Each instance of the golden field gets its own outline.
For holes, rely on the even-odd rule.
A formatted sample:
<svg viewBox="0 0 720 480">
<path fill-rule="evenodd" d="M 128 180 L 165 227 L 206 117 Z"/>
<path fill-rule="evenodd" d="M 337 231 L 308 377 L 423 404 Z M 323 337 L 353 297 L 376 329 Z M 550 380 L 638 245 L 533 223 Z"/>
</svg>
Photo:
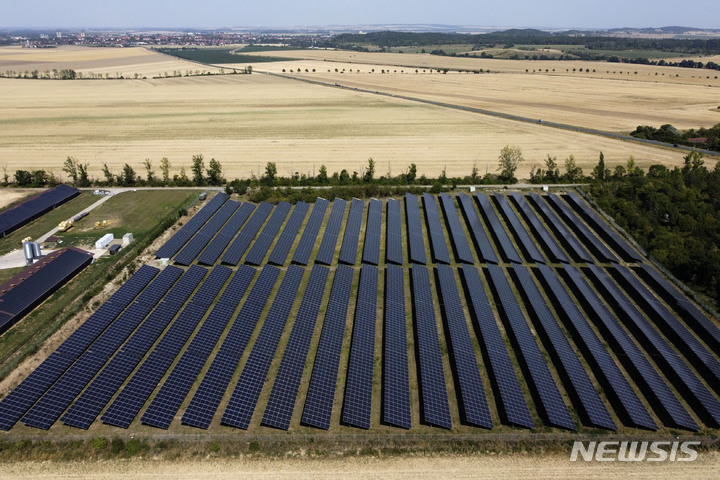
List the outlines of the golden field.
<svg viewBox="0 0 720 480">
<path fill-rule="evenodd" d="M 0 164 L 11 173 L 18 169 L 46 169 L 63 179 L 62 164 L 68 155 L 90 165 L 90 175 L 100 179 L 103 162 L 116 174 L 127 161 L 142 176 L 144 158 L 152 159 L 158 175 L 160 158 L 169 157 L 172 175 L 190 167 L 194 153 L 221 161 L 228 179 L 261 174 L 267 161 L 276 162 L 281 175 L 297 172 L 312 174 L 324 163 L 330 172 L 346 169 L 360 171 L 373 156 L 379 173 L 396 175 L 415 162 L 421 175 L 437 176 L 444 167 L 451 176 L 468 175 L 475 163 L 481 174 L 496 171 L 498 153 L 505 144 L 521 146 L 526 160 L 518 171 L 518 178 L 527 178 L 532 166 L 542 166 L 548 153 L 560 161 L 572 154 L 588 174 L 602 150 L 611 168 L 633 156 L 642 167 L 658 162 L 669 166 L 682 164 L 682 152 L 475 114 L 399 99 L 254 73 L 255 74 L 136 80 L 97 80 L 67 81 L 0 79 Z M 502 112 L 613 132 L 628 132 L 640 124 L 659 125 L 670 122 L 680 128 L 711 126 L 720 121 L 717 105 L 718 80 L 693 79 L 685 69 L 616 65 L 639 73 L 613 75 L 566 73 L 563 69 L 587 65 L 579 62 L 534 62 L 470 59 L 403 54 L 370 54 L 316 50 L 298 52 L 282 52 L 282 56 L 313 57 L 305 60 L 256 64 L 253 68 L 304 78 Z M 121 70 L 129 75 L 142 64 L 147 72 L 181 69 L 180 64 L 196 65 L 141 48 L 109 49 L 75 47 L 40 51 L 0 47 L 0 72 L 10 68 L 8 62 L 38 54 L 34 66 L 58 56 L 57 68 L 74 68 L 79 71 Z M 421 73 L 407 67 L 425 61 L 428 67 L 481 68 L 498 73 Z M 546 64 L 557 73 L 525 73 L 524 68 L 540 68 Z M 385 62 L 395 63 L 391 74 L 380 74 Z M 610 68 L 610 64 L 598 63 L 586 68 Z M 288 73 L 301 67 L 302 73 Z"/>
</svg>

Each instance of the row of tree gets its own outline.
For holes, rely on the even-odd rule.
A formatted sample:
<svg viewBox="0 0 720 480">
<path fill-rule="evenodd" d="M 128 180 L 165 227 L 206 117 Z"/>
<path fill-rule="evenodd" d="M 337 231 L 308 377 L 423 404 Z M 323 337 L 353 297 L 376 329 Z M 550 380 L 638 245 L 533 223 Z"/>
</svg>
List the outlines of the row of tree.
<svg viewBox="0 0 720 480">
<path fill-rule="evenodd" d="M 654 140 L 672 144 L 676 144 L 692 146 L 692 145 L 715 151 L 720 151 L 720 123 L 719 123 L 710 128 L 690 129 L 682 132 L 670 124 L 663 125 L 658 128 L 650 126 L 638 126 L 630 135 L 637 138 Z"/>
</svg>

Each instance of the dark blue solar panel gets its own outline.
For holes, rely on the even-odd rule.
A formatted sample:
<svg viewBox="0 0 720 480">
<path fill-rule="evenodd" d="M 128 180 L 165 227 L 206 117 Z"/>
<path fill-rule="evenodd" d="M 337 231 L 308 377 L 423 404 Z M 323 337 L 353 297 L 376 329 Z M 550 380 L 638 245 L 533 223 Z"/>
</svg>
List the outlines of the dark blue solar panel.
<svg viewBox="0 0 720 480">
<path fill-rule="evenodd" d="M 356 304 L 351 347 L 349 361 L 341 422 L 360 428 L 369 429 L 372 405 L 372 393 L 374 358 L 375 342 L 375 327 L 377 319 L 377 300 L 378 270 L 376 266 L 366 265 L 361 268 L 360 281 Z"/>
<path fill-rule="evenodd" d="M 393 265 L 388 265 L 386 272 L 385 291 L 383 358 L 383 421 L 388 424 L 408 429 L 411 429 L 411 411 L 409 387 L 408 358 L 404 278 L 404 270 L 400 267 Z"/>
<path fill-rule="evenodd" d="M 248 203 L 244 203 L 239 207 L 225 225 L 211 241 L 198 257 L 198 263 L 205 265 L 213 265 L 218 259 L 245 222 L 250 216 L 255 209 L 255 205 Z"/>
<path fill-rule="evenodd" d="M 536 428 L 534 423 L 507 350 L 503 336 L 498 326 L 480 276 L 477 269 L 468 265 L 463 265 L 462 272 L 465 285 L 469 308 L 477 329 L 483 352 L 485 353 L 486 363 L 489 367 L 488 372 L 495 391 L 500 415 L 503 422 L 512 425 L 528 428 Z"/>
<path fill-rule="evenodd" d="M 262 418 L 262 425 L 269 426 L 285 430 L 289 428 L 296 400 L 316 322 L 324 294 L 329 271 L 327 267 L 319 265 L 314 265 L 311 272 L 279 369 L 274 381 L 272 390 Z"/>
<path fill-rule="evenodd" d="M 336 388 L 338 371 L 347 317 L 348 306 L 350 298 L 354 272 L 353 268 L 343 265 L 338 265 L 334 276 L 333 285 L 325 316 L 323 327 L 316 355 L 309 387 L 302 417 L 302 423 L 308 425 L 327 430 L 330 426 L 331 417 Z"/>
<path fill-rule="evenodd" d="M 245 262 L 254 265 L 261 265 L 271 246 L 275 240 L 292 206 L 285 202 L 280 202 L 265 226 L 263 230 L 253 244 L 245 259 Z"/>
<path fill-rule="evenodd" d="M 488 271 L 507 326 L 516 346 L 519 360 L 524 363 L 528 375 L 527 379 L 529 386 L 535 390 L 538 401 L 537 406 L 538 410 L 550 425 L 576 431 L 576 426 L 572 420 L 558 388 L 550 372 L 547 364 L 529 327 L 525 316 L 519 306 L 517 300 L 510 287 L 504 271 L 500 266 L 488 265 Z"/>
<path fill-rule="evenodd" d="M 476 250 L 480 259 L 486 262 L 498 264 L 498 259 L 491 242 L 479 217 L 470 197 L 462 193 L 458 195 L 459 201 L 465 220 L 474 242 Z"/>
<path fill-rule="evenodd" d="M 216 213 L 180 251 L 174 258 L 174 263 L 182 265 L 190 265 L 200 253 L 210 242 L 227 221 L 236 211 L 241 203 L 229 199 Z"/>
<path fill-rule="evenodd" d="M 22 203 L 6 210 L 0 213 L 0 237 L 3 237 L 15 230 L 80 194 L 79 189 L 62 184 L 54 188 L 45 191 L 34 197 L 29 199 Z"/>
<path fill-rule="evenodd" d="M 428 229 L 433 261 L 450 264 L 450 256 L 448 251 L 443 227 L 435 197 L 427 193 L 423 193 L 422 199 L 425 212 L 426 224 Z"/>
<path fill-rule="evenodd" d="M 525 256 L 530 262 L 545 263 L 545 259 L 532 239 L 515 212 L 510 205 L 505 195 L 501 195 L 496 193 L 493 196 L 501 212 L 505 219 L 507 224 L 517 240 L 519 245 Z"/>
<path fill-rule="evenodd" d="M 299 231 L 309 208 L 308 204 L 304 202 L 298 202 L 295 207 L 289 219 L 269 257 L 268 262 L 277 265 L 283 265 Z"/>
<path fill-rule="evenodd" d="M 567 250 L 575 260 L 590 263 L 594 263 L 594 259 L 582 244 L 566 227 L 562 221 L 542 198 L 542 197 L 536 194 L 531 194 L 529 198 L 543 217 L 550 228 L 555 234 L 557 239 L 564 245 Z"/>
<path fill-rule="evenodd" d="M 470 247 L 453 199 L 450 195 L 441 192 L 440 196 L 441 204 L 446 221 L 448 225 L 453 247 L 457 260 L 464 263 L 473 264 L 474 260 Z"/>
<path fill-rule="evenodd" d="M 412 266 L 411 272 L 412 292 L 416 332 L 416 346 L 419 356 L 421 412 L 423 420 L 426 424 L 451 429 L 452 425 L 449 408 L 444 368 L 442 362 L 442 353 L 440 345 L 428 271 L 425 266 Z"/>
<path fill-rule="evenodd" d="M 185 412 L 182 418 L 182 423 L 204 429 L 208 428 L 233 376 L 247 344 L 270 296 L 280 271 L 277 267 L 266 265 L 262 270 L 230 329 L 214 359 Z"/>
<path fill-rule="evenodd" d="M 407 193 L 405 197 L 406 218 L 408 235 L 408 242 L 410 262 L 413 263 L 426 264 L 426 258 L 425 247 L 422 230 L 418 198 L 414 195 Z"/>
<path fill-rule="evenodd" d="M 315 259 L 316 262 L 321 264 L 330 265 L 336 250 L 337 241 L 347 203 L 344 199 L 336 198 L 334 201 L 329 218 L 325 227 L 325 232 L 320 246 Z"/>
<path fill-rule="evenodd" d="M 388 199 L 387 204 L 387 217 L 386 240 L 386 262 L 399 265 L 403 265 L 403 252 L 401 206 L 399 201 L 394 199 Z"/>
<path fill-rule="evenodd" d="M 315 244 L 319 230 L 323 222 L 326 210 L 329 202 L 322 198 L 317 198 L 314 205 L 313 209 L 308 221 L 303 230 L 303 233 L 291 261 L 296 264 L 307 265 Z"/>
<path fill-rule="evenodd" d="M 573 348 L 564 333 L 532 278 L 528 269 L 522 266 L 515 266 L 513 272 L 527 302 L 528 310 L 533 312 L 536 322 L 536 331 L 540 333 L 545 342 L 547 351 L 551 354 L 560 373 L 563 374 L 567 389 L 574 397 L 577 407 L 584 416 L 585 422 L 590 426 L 612 430 L 617 430 L 616 426 Z"/>
<path fill-rule="evenodd" d="M 362 261 L 369 264 L 378 265 L 380 261 L 380 248 L 382 221 L 382 201 L 375 199 L 371 199 L 369 205 L 366 228 L 363 252 Z"/>
<path fill-rule="evenodd" d="M 522 194 L 513 191 L 512 197 L 530 228 L 536 241 L 544 248 L 550 259 L 554 262 L 570 263 L 570 260 L 548 230 L 525 200 Z"/>
<path fill-rule="evenodd" d="M 361 227 L 364 206 L 364 202 L 358 198 L 353 198 L 347 220 L 342 244 L 339 259 L 340 262 L 354 266 L 356 260 L 358 247 L 359 235 Z"/>
<path fill-rule="evenodd" d="M 294 303 L 305 271 L 302 267 L 291 264 L 286 272 L 245 365 L 222 417 L 221 424 L 244 429 L 248 428 L 269 369 L 276 352 L 280 338 L 285 328 L 291 310 Z"/>
<path fill-rule="evenodd" d="M 253 216 L 249 219 L 233 242 L 222 257 L 221 261 L 226 264 L 237 265 L 259 231 L 273 208 L 272 204 L 263 201 L 257 208 Z"/>
<path fill-rule="evenodd" d="M 452 268 L 444 265 L 438 265 L 437 273 L 441 295 L 440 301 L 445 317 L 448 333 L 448 348 L 456 370 L 462 402 L 460 409 L 465 421 L 470 425 L 492 429 L 493 425 L 478 365 L 463 309 Z"/>
<path fill-rule="evenodd" d="M 476 198 L 483 216 L 489 227 L 492 234 L 499 246 L 499 250 L 505 261 L 517 263 L 522 263 L 522 259 L 516 249 L 487 196 L 477 191 Z"/>
<path fill-rule="evenodd" d="M 619 324 L 612 314 L 576 268 L 571 266 L 563 266 L 564 270 L 571 284 L 580 295 L 586 306 L 586 310 L 592 317 L 603 335 L 616 352 L 616 356 L 623 364 L 648 399 L 651 405 L 658 415 L 668 427 L 677 427 L 697 431 L 699 427 L 675 396 L 663 379 L 651 364 L 645 354 L 632 340 L 629 335 Z"/>
</svg>

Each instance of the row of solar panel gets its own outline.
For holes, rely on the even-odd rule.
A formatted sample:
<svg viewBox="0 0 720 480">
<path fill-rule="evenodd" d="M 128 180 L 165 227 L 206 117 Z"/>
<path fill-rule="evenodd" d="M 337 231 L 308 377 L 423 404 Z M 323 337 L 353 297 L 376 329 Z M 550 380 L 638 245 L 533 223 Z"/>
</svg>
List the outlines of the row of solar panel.
<svg viewBox="0 0 720 480">
<path fill-rule="evenodd" d="M 80 194 L 79 190 L 73 187 L 67 185 L 61 184 L 21 203 L 0 213 L 0 238 L 5 236 L 71 199 Z"/>
</svg>

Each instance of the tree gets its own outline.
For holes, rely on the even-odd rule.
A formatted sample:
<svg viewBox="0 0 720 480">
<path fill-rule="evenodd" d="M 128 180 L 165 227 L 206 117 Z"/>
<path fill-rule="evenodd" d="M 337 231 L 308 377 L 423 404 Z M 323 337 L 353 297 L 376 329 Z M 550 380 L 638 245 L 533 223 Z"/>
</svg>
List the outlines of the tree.
<svg viewBox="0 0 720 480">
<path fill-rule="evenodd" d="M 210 185 L 217 186 L 223 184 L 222 171 L 222 167 L 219 161 L 218 161 L 213 158 L 211 158 L 207 172 L 208 182 Z"/>
<path fill-rule="evenodd" d="M 15 175 L 15 180 L 18 186 L 23 187 L 31 185 L 32 181 L 32 173 L 26 170 L 16 170 Z"/>
<path fill-rule="evenodd" d="M 167 157 L 163 157 L 161 160 L 161 166 L 160 168 L 162 173 L 163 179 L 163 183 L 167 185 L 168 184 L 170 179 L 169 174 L 169 170 L 170 166 L 169 161 Z"/>
<path fill-rule="evenodd" d="M 500 178 L 503 182 L 510 183 L 514 183 L 518 181 L 515 177 L 515 172 L 520 164 L 524 161 L 520 147 L 506 145 L 501 151 L 498 158 L 499 170 L 501 171 Z"/>
<path fill-rule="evenodd" d="M 475 161 L 472 168 L 470 178 L 473 183 L 476 183 L 478 179 L 478 174 L 479 174 L 477 166 L 477 161 Z"/>
<path fill-rule="evenodd" d="M 88 164 L 77 163 L 78 175 L 78 187 L 86 187 L 90 186 L 90 182 L 88 172 Z"/>
<path fill-rule="evenodd" d="M 65 161 L 62 170 L 69 176 L 72 181 L 73 185 L 77 185 L 78 178 L 77 165 L 76 160 L 72 157 L 68 156 Z"/>
<path fill-rule="evenodd" d="M 144 165 L 146 172 L 146 180 L 148 184 L 152 184 L 154 181 L 154 172 L 152 168 L 152 163 L 150 159 L 146 158 L 144 161 Z"/>
<path fill-rule="evenodd" d="M 129 164 L 125 163 L 122 170 L 122 184 L 126 186 L 131 186 L 135 184 L 135 172 L 133 168 Z"/>
<path fill-rule="evenodd" d="M 328 175 L 327 168 L 324 164 L 319 167 L 319 172 L 316 178 L 319 183 L 322 184 L 327 184 L 328 182 Z"/>
<path fill-rule="evenodd" d="M 598 164 L 594 167 L 592 175 L 596 180 L 600 181 L 604 181 L 609 177 L 610 173 L 609 169 L 606 168 L 604 159 L 604 155 L 602 151 L 601 151 L 599 156 L 599 160 Z"/>
<path fill-rule="evenodd" d="M 546 167 L 545 176 L 545 180 L 550 183 L 556 183 L 559 181 L 560 175 L 556 157 L 551 157 L 548 153 L 545 163 Z"/>
<path fill-rule="evenodd" d="M 202 154 L 192 156 L 192 165 L 191 169 L 193 174 L 193 181 L 197 186 L 201 186 L 205 184 L 204 171 L 204 158 Z"/>
<path fill-rule="evenodd" d="M 49 176 L 45 170 L 37 170 L 32 172 L 32 187 L 43 187 L 47 185 L 49 181 Z"/>
<path fill-rule="evenodd" d="M 374 160 L 371 156 L 368 160 L 368 166 L 363 176 L 363 181 L 369 183 L 373 181 L 374 180 L 375 166 L 375 162 Z"/>
<path fill-rule="evenodd" d="M 275 162 L 267 162 L 265 170 L 265 174 L 261 178 L 262 182 L 268 185 L 274 185 L 277 174 L 277 166 Z"/>
<path fill-rule="evenodd" d="M 7 170 L 7 165 L 3 165 L 2 167 L 3 173 L 3 179 L 2 186 L 7 186 L 9 182 L 9 176 Z"/>
<path fill-rule="evenodd" d="M 102 172 L 105 177 L 107 185 L 112 185 L 114 182 L 114 177 L 109 168 L 106 162 L 103 165 Z"/>
<path fill-rule="evenodd" d="M 575 155 L 571 155 L 565 159 L 565 168 L 566 172 L 565 177 L 567 181 L 571 183 L 575 183 L 582 179 L 583 173 L 581 168 L 577 166 L 574 156 Z"/>
<path fill-rule="evenodd" d="M 408 169 L 407 178 L 407 183 L 410 184 L 414 183 L 415 180 L 417 176 L 417 167 L 415 163 L 411 163 Z"/>
</svg>

